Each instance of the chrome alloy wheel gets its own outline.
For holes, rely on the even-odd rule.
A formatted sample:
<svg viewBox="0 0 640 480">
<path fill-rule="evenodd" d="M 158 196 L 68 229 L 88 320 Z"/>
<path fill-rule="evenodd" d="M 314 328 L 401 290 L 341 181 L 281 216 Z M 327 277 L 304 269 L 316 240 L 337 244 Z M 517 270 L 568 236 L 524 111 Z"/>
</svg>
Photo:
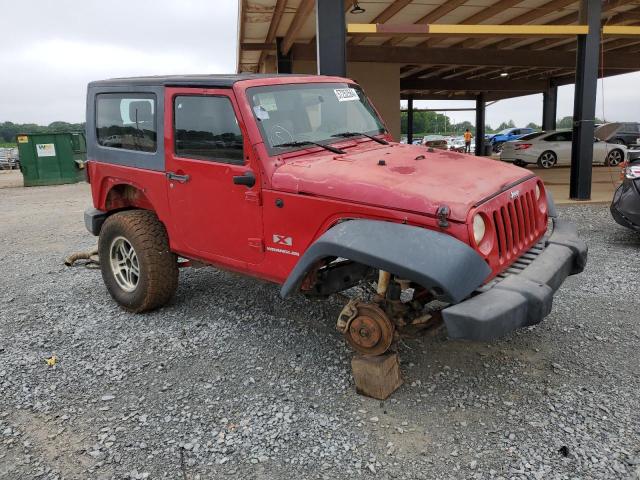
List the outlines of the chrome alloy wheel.
<svg viewBox="0 0 640 480">
<path fill-rule="evenodd" d="M 556 159 L 553 153 L 549 152 L 544 152 L 540 157 L 540 163 L 543 168 L 550 168 L 554 166 L 556 162 Z"/>
<path fill-rule="evenodd" d="M 619 165 L 622 161 L 623 160 L 623 156 L 620 150 L 613 150 L 608 154 L 607 158 L 607 162 L 608 166 L 615 166 Z"/>
<path fill-rule="evenodd" d="M 110 248 L 110 263 L 113 274 L 118 286 L 127 292 L 132 292 L 137 288 L 140 277 L 140 269 L 137 255 L 131 244 L 126 238 L 119 236 L 114 239 Z"/>
</svg>

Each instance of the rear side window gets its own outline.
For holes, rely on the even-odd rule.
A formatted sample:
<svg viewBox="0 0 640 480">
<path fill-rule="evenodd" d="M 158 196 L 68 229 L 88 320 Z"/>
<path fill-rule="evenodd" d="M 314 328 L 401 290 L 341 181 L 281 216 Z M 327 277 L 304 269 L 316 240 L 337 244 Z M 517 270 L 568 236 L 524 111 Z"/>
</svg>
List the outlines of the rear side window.
<svg viewBox="0 0 640 480">
<path fill-rule="evenodd" d="M 568 131 L 564 132 L 558 132 L 550 135 L 543 139 L 546 141 L 553 142 L 572 141 L 572 133 L 571 131 Z"/>
<path fill-rule="evenodd" d="M 243 147 L 243 138 L 230 100 L 223 96 L 193 96 L 176 96 L 174 104 L 175 152 L 177 156 L 233 164 L 244 164 Z"/>
<path fill-rule="evenodd" d="M 132 94 L 122 93 L 110 94 L 97 94 L 96 99 L 96 132 L 98 144 L 105 147 L 147 152 L 155 152 L 157 147 L 156 110 L 156 100 L 154 94 Z"/>
</svg>

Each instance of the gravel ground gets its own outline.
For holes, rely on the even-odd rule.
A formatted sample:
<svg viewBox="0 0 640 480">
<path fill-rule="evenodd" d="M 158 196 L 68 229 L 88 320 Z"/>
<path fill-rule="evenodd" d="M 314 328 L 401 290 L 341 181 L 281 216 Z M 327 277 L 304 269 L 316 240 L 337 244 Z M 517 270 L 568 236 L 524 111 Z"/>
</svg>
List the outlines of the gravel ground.
<svg viewBox="0 0 640 480">
<path fill-rule="evenodd" d="M 107 294 L 98 270 L 63 267 L 65 254 L 93 246 L 96 240 L 84 230 L 81 213 L 90 202 L 87 184 L 65 186 L 0 189 L 0 429 L 0 478 L 169 478 L 173 479 L 238 478 L 272 479 L 279 478 L 543 479 L 640 478 L 640 302 L 638 298 L 638 255 L 640 236 L 615 225 L 604 205 L 561 207 L 560 213 L 576 222 L 591 248 L 587 272 L 567 280 L 555 300 L 553 313 L 540 325 L 488 344 L 450 341 L 443 336 L 407 341 L 399 347 L 406 383 L 385 403 L 356 395 L 349 367 L 351 353 L 333 327 L 341 303 L 278 299 L 276 286 L 210 268 L 182 271 L 178 294 L 170 306 L 151 314 L 133 315 L 121 311 Z M 53 368 L 44 361 L 54 355 L 59 359 Z"/>
</svg>

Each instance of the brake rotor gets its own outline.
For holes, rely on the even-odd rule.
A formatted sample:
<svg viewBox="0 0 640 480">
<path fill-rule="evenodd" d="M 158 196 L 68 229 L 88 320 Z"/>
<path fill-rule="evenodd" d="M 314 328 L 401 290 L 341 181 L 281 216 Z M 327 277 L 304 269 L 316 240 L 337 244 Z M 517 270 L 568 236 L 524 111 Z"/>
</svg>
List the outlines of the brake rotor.
<svg viewBox="0 0 640 480">
<path fill-rule="evenodd" d="M 358 303 L 356 316 L 351 321 L 347 329 L 344 333 L 346 340 L 355 350 L 364 355 L 371 356 L 381 355 L 388 350 L 392 343 L 394 336 L 394 327 L 391 321 L 382 310 L 378 306 L 370 304 Z"/>
</svg>

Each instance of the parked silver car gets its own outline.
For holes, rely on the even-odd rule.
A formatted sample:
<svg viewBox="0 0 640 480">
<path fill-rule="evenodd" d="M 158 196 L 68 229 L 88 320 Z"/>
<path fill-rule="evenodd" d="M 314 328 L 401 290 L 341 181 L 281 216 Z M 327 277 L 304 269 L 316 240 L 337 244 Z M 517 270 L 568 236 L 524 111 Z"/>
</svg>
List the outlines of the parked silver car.
<svg viewBox="0 0 640 480">
<path fill-rule="evenodd" d="M 19 168 L 19 162 L 18 149 L 14 147 L 10 148 L 0 148 L 0 168 L 5 170 L 10 169 Z"/>
</svg>

